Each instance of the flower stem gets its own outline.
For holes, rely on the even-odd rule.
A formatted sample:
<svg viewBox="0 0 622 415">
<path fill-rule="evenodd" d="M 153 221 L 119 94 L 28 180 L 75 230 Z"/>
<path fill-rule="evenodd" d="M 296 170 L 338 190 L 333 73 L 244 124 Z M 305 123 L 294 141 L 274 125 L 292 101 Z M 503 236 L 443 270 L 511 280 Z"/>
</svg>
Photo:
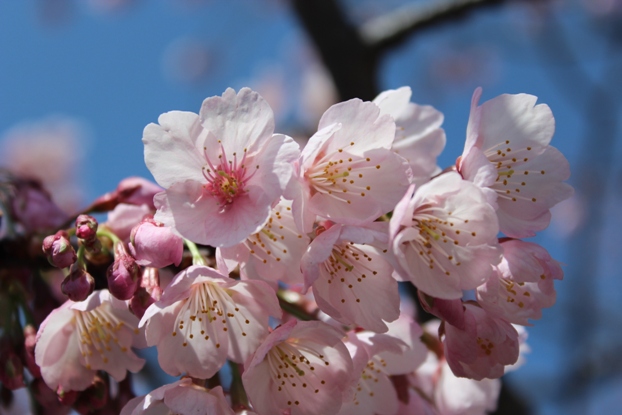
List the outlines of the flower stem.
<svg viewBox="0 0 622 415">
<path fill-rule="evenodd" d="M 188 248 L 192 255 L 193 265 L 202 265 L 207 266 L 208 262 L 206 258 L 202 255 L 201 254 L 196 244 L 190 241 L 191 240 L 184 239 L 184 242 Z"/>
</svg>

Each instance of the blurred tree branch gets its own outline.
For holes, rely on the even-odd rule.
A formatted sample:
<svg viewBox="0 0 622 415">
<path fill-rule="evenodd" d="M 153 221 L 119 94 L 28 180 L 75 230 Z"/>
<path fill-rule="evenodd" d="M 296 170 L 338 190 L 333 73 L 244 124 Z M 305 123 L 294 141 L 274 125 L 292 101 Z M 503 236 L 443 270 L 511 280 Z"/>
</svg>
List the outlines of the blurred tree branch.
<svg viewBox="0 0 622 415">
<path fill-rule="evenodd" d="M 356 97 L 366 100 L 372 100 L 379 92 L 377 75 L 380 55 L 397 46 L 417 32 L 427 28 L 433 27 L 465 17 L 470 13 L 485 7 L 496 6 L 509 0 L 439 0 L 422 4 L 413 4 L 374 19 L 358 28 L 351 23 L 337 0 L 291 0 L 292 5 L 301 23 L 315 44 L 322 60 L 332 76 L 341 100 L 345 100 Z"/>
<path fill-rule="evenodd" d="M 464 18 L 471 12 L 489 7 L 496 6 L 509 1 L 505 0 L 437 0 L 424 3 L 414 3 L 373 19 L 363 25 L 360 29 L 360 35 L 366 44 L 380 52 L 385 51 L 399 45 L 413 34 L 427 28 L 436 27 L 442 24 L 451 23 Z"/>
</svg>

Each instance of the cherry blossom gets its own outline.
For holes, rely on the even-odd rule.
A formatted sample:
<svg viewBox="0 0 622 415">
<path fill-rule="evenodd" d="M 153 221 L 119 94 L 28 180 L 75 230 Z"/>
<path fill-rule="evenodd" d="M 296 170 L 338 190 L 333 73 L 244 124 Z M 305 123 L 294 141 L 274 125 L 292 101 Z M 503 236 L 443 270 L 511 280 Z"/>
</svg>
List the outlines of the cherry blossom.
<svg viewBox="0 0 622 415">
<path fill-rule="evenodd" d="M 387 369 L 387 365 L 383 358 L 378 355 L 382 352 L 396 354 L 400 354 L 408 347 L 399 340 L 390 336 L 368 332 L 349 332 L 345 344 L 351 355 L 353 362 L 353 373 L 359 377 L 355 379 L 356 385 L 353 399 L 346 401 L 339 412 L 339 415 L 394 415 L 398 409 L 398 397 L 389 376 L 395 374 Z"/>
<path fill-rule="evenodd" d="M 517 361 L 519 354 L 519 348 L 518 333 L 511 324 L 506 321 L 488 313 L 484 309 L 469 303 L 464 303 L 466 327 L 462 330 L 446 323 L 444 327 L 445 337 L 443 341 L 445 348 L 445 356 L 452 371 L 457 377 L 466 377 L 477 380 L 485 378 L 500 378 L 504 372 L 504 366 L 513 364 Z"/>
<path fill-rule="evenodd" d="M 426 294 L 443 299 L 456 299 L 462 297 L 462 290 L 473 289 L 485 282 L 493 272 L 492 266 L 500 261 L 501 250 L 497 241 L 498 226 L 495 213 L 478 187 L 462 178 L 455 171 L 442 175 L 423 185 L 415 191 L 412 186 L 395 208 L 390 223 L 390 236 L 392 252 L 395 258 L 395 268 L 400 277 L 411 282 Z"/>
<path fill-rule="evenodd" d="M 395 135 L 395 124 L 389 115 L 381 115 L 379 108 L 373 103 L 352 99 L 329 108 L 321 118 L 317 132 L 309 140 L 296 164 L 297 168 L 295 179 L 288 186 L 285 197 L 293 200 L 294 217 L 300 230 L 310 233 L 316 214 L 338 223 L 353 225 L 363 225 L 392 210 L 409 185 L 411 172 L 405 159 L 390 151 Z"/>
<path fill-rule="evenodd" d="M 239 263 L 241 267 L 240 272 L 243 278 L 261 279 L 272 282 L 282 281 L 288 283 L 302 283 L 302 274 L 300 270 L 300 260 L 308 246 L 310 241 L 308 236 L 300 233 L 295 225 L 291 209 L 291 201 L 281 199 L 277 205 L 273 208 L 270 217 L 264 227 L 258 232 L 251 235 L 245 240 L 239 244 L 229 248 L 219 248 L 217 255 L 228 261 L 230 270 Z"/>
<path fill-rule="evenodd" d="M 235 281 L 206 266 L 194 265 L 179 273 L 165 289 L 160 300 L 150 306 L 145 312 L 140 322 L 140 326 L 145 326 L 148 345 L 157 347 L 159 363 L 163 370 L 173 376 L 177 376 L 184 372 L 190 376 L 205 379 L 210 378 L 220 369 L 227 359 L 241 363 L 251 355 L 268 334 L 268 316 L 280 317 L 281 313 L 275 293 L 267 284 L 261 281 Z"/>
<path fill-rule="evenodd" d="M 545 249 L 534 243 L 517 240 L 509 240 L 501 244 L 504 250 L 503 259 L 497 267 L 497 273 L 483 285 L 477 288 L 477 298 L 481 306 L 491 313 L 501 317 L 514 324 L 531 325 L 528 319 L 539 319 L 542 314 L 542 309 L 554 305 L 556 298 L 554 279 L 563 279 L 563 272 L 559 263 L 552 259 Z"/>
<path fill-rule="evenodd" d="M 436 159 L 442 151 L 446 142 L 445 132 L 440 127 L 444 118 L 443 114 L 430 106 L 420 105 L 410 102 L 411 92 L 410 87 L 402 87 L 396 90 L 387 90 L 378 95 L 373 102 L 381 108 L 381 114 L 389 114 L 394 118 L 396 125 L 396 134 L 392 149 L 408 161 L 412 170 L 413 182 L 420 185 L 426 182 L 434 175 L 439 173 L 441 169 L 436 165 Z"/>
<path fill-rule="evenodd" d="M 184 378 L 171 384 L 165 385 L 156 389 L 144 396 L 134 398 L 128 402 L 121 411 L 120 415 L 166 414 L 225 415 L 233 415 L 235 414 L 229 405 L 220 386 L 209 389 L 193 384 L 191 378 Z"/>
<path fill-rule="evenodd" d="M 290 320 L 273 331 L 245 364 L 246 369 L 242 376 L 244 386 L 252 405 L 259 414 L 276 414 L 287 413 L 293 415 L 333 415 L 338 413 L 345 398 L 352 398 L 351 386 L 353 365 L 349 354 L 341 339 L 341 333 L 322 322 L 307 322 Z"/>
<path fill-rule="evenodd" d="M 360 227 L 333 225 L 314 239 L 302 259 L 301 264 L 306 287 L 312 286 L 314 297 L 320 309 L 341 323 L 352 324 L 377 332 L 387 332 L 386 322 L 396 320 L 399 316 L 399 296 L 397 282 L 392 278 L 393 268 L 374 247 L 366 244 L 373 244 L 376 239 L 387 239 L 386 233 Z"/>
<path fill-rule="evenodd" d="M 473 95 L 464 151 L 457 163 L 458 169 L 465 179 L 469 180 L 486 189 L 489 200 L 497 209 L 500 231 L 511 237 L 530 237 L 548 226 L 551 216 L 549 208 L 573 195 L 573 189 L 562 181 L 569 179 L 570 172 L 569 164 L 563 155 L 555 148 L 549 145 L 555 129 L 555 122 L 550 108 L 544 104 L 535 105 L 537 97 L 525 94 L 501 95 L 478 106 L 482 91 L 479 87 Z"/>
<path fill-rule="evenodd" d="M 298 145 L 290 138 L 283 135 L 273 135 L 274 119 L 272 111 L 266 102 L 255 92 L 244 87 L 236 94 L 234 90 L 228 88 L 223 95 L 208 98 L 204 101 L 199 114 L 177 111 L 165 113 L 160 116 L 157 124 L 150 124 L 144 129 L 145 161 L 157 182 L 167 190 L 155 196 L 154 201 L 158 210 L 154 219 L 174 228 L 186 238 L 198 243 L 216 246 L 232 246 L 262 229 L 269 217 L 272 206 L 277 203 L 291 175 L 291 163 L 298 155 Z"/>
<path fill-rule="evenodd" d="M 144 336 L 137 328 L 138 320 L 128 309 L 126 303 L 111 296 L 107 290 L 94 291 L 85 301 L 76 303 L 69 300 L 51 313 L 41 325 L 37 334 L 37 342 L 35 348 L 35 359 L 41 370 L 41 375 L 48 386 L 54 390 L 60 387 L 64 390 L 84 390 L 90 386 L 98 369 L 109 373 L 116 381 L 124 380 L 127 371 L 138 372 L 143 366 L 145 361 L 132 352 L 131 347 L 145 347 Z"/>
<path fill-rule="evenodd" d="M 453 374 L 448 364 L 445 361 L 441 366 L 441 372 L 435 388 L 434 399 L 439 415 L 483 415 L 495 411 L 497 407 L 497 402 L 501 388 L 501 381 L 498 379 L 488 379 L 476 380 L 457 377 Z"/>
</svg>

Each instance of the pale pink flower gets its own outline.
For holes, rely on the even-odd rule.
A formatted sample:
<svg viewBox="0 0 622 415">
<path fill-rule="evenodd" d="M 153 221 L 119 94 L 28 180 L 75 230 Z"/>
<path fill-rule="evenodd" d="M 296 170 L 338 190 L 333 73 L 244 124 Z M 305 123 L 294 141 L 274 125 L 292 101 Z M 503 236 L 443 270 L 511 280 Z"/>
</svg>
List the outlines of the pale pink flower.
<svg viewBox="0 0 622 415">
<path fill-rule="evenodd" d="M 434 297 L 445 299 L 456 299 L 462 297 L 462 290 L 473 289 L 485 282 L 493 272 L 492 265 L 499 263 L 501 252 L 497 239 L 498 228 L 496 215 L 492 207 L 487 203 L 483 193 L 476 185 L 462 179 L 455 171 L 442 175 L 421 186 L 415 191 L 411 188 L 395 208 L 390 223 L 390 236 L 392 252 L 395 258 L 395 268 L 400 277 L 407 281 L 411 281 L 417 288 Z"/>
<path fill-rule="evenodd" d="M 149 307 L 141 319 L 140 326 L 146 326 L 146 335 L 148 346 L 156 345 L 158 350 L 158 360 L 163 370 L 173 376 L 178 376 L 185 371 L 190 376 L 205 379 L 214 375 L 228 359 L 241 363 L 252 354 L 268 334 L 268 316 L 280 317 L 281 312 L 275 292 L 264 281 L 238 281 L 227 277 L 215 270 L 206 266 L 195 265 L 190 267 L 178 274 L 175 278 L 165 289 L 160 300 Z"/>
<path fill-rule="evenodd" d="M 144 396 L 131 399 L 121 411 L 120 415 L 165 414 L 224 415 L 233 415 L 235 414 L 229 405 L 225 397 L 221 386 L 210 389 L 205 388 L 194 384 L 190 378 L 184 378 L 173 383 L 165 385 L 156 389 Z"/>
<path fill-rule="evenodd" d="M 295 225 L 291 209 L 291 201 L 281 199 L 277 205 L 272 209 L 270 217 L 264 227 L 258 232 L 250 236 L 239 244 L 229 248 L 218 248 L 217 253 L 229 263 L 229 268 L 233 269 L 237 263 L 241 265 L 240 273 L 243 278 L 260 279 L 272 282 L 282 281 L 291 284 L 302 283 L 302 274 L 300 270 L 300 261 L 310 242 L 310 238 L 306 235 L 300 233 Z"/>
<path fill-rule="evenodd" d="M 434 392 L 434 401 L 438 410 L 439 415 L 483 415 L 495 411 L 497 407 L 497 403 L 501 387 L 501 381 L 498 379 L 488 379 L 476 380 L 457 377 L 453 374 L 448 364 L 445 361 L 441 366 L 441 373 Z"/>
<path fill-rule="evenodd" d="M 295 177 L 288 187 L 285 197 L 293 200 L 294 216 L 299 229 L 310 233 L 316 214 L 338 223 L 358 226 L 367 223 L 392 210 L 409 185 L 411 172 L 406 160 L 390 150 L 395 136 L 395 124 L 389 115 L 381 115 L 380 110 L 375 104 L 354 99 L 333 106 L 326 111 L 320 121 L 317 133 L 312 136 L 302 152 Z"/>
<path fill-rule="evenodd" d="M 549 145 L 555 129 L 555 122 L 550 108 L 544 104 L 535 105 L 537 97 L 525 94 L 501 95 L 477 106 L 482 90 L 478 87 L 473 96 L 464 152 L 457 162 L 458 169 L 464 178 L 487 190 L 489 200 L 497 209 L 500 231 L 508 236 L 518 238 L 535 236 L 535 232 L 547 227 L 551 217 L 550 208 L 574 194 L 572 187 L 562 182 L 570 177 L 569 164 L 563 155 L 555 148 Z"/>
<path fill-rule="evenodd" d="M 172 228 L 165 226 L 161 223 L 149 218 L 147 218 L 138 225 L 134 227 L 130 235 L 130 242 L 128 246 L 131 253 L 138 265 L 160 268 L 173 264 L 178 266 L 182 260 L 183 250 L 183 239 Z"/>
<path fill-rule="evenodd" d="M 275 414 L 288 413 L 292 415 L 333 415 L 338 413 L 344 399 L 351 398 L 351 389 L 353 364 L 347 349 L 341 340 L 341 333 L 320 321 L 306 322 L 290 320 L 273 331 L 245 364 L 245 371 L 242 376 L 245 389 L 255 410 L 261 414 Z"/>
<path fill-rule="evenodd" d="M 425 360 L 428 352 L 427 346 L 422 341 L 423 329 L 410 315 L 406 314 L 402 311 L 399 318 L 393 322 L 387 323 L 389 329 L 385 334 L 398 339 L 404 343 L 406 347 L 399 353 L 388 351 L 381 352 L 377 355 L 384 360 L 385 370 L 392 375 L 404 374 L 408 374 L 415 371 Z"/>
<path fill-rule="evenodd" d="M 372 245 L 377 240 L 387 240 L 386 233 L 360 227 L 347 226 L 335 224 L 318 235 L 310 245 L 300 264 L 305 280 L 305 287 L 312 286 L 315 300 L 321 310 L 343 324 L 353 324 L 375 332 L 387 332 L 386 322 L 395 321 L 399 316 L 399 296 L 397 282 L 392 278 L 393 268 Z"/>
<path fill-rule="evenodd" d="M 277 203 L 291 175 L 291 163 L 299 154 L 298 146 L 291 138 L 281 135 L 273 135 L 274 125 L 273 113 L 267 103 L 255 92 L 245 87 L 237 95 L 233 89 L 227 89 L 222 97 L 217 96 L 205 99 L 199 114 L 176 111 L 163 114 L 159 117 L 159 124 L 150 124 L 144 129 L 145 161 L 157 182 L 167 190 L 155 196 L 155 204 L 159 208 L 154 219 L 174 228 L 186 238 L 198 243 L 216 246 L 232 246 L 262 229 L 269 217 L 272 206 Z"/>
<path fill-rule="evenodd" d="M 530 325 L 529 320 L 541 319 L 542 309 L 553 306 L 556 300 L 556 292 L 554 286 L 554 279 L 563 279 L 563 272 L 558 262 L 551 258 L 546 249 L 534 243 L 517 240 L 509 240 L 501 244 L 504 251 L 501 263 L 496 267 L 497 271 L 485 284 L 477 288 L 477 298 L 480 305 L 489 312 L 503 318 L 512 323 L 524 325 Z"/>
<path fill-rule="evenodd" d="M 447 323 L 444 326 L 445 336 L 443 341 L 445 348 L 445 357 L 454 374 L 459 377 L 466 377 L 477 380 L 485 378 L 500 378 L 504 372 L 504 366 L 513 364 L 517 361 L 519 354 L 519 344 L 517 331 L 509 322 L 487 313 L 484 309 L 469 303 L 465 303 L 465 318 L 466 326 L 463 331 Z"/>
<path fill-rule="evenodd" d="M 445 131 L 440 127 L 444 118 L 443 114 L 430 106 L 420 105 L 410 102 L 411 92 L 410 87 L 402 87 L 395 90 L 388 90 L 381 93 L 372 101 L 381 108 L 381 114 L 389 114 L 394 118 L 396 125 L 396 134 L 392 149 L 408 161 L 412 170 L 413 182 L 419 185 L 429 180 L 433 175 L 438 174 L 441 170 L 436 163 L 436 158 L 441 154 L 446 142 Z"/>
<path fill-rule="evenodd" d="M 93 292 L 84 302 L 75 303 L 69 300 L 51 313 L 41 325 L 37 334 L 37 341 L 35 349 L 35 359 L 41 370 L 41 375 L 48 386 L 54 390 L 60 387 L 64 390 L 84 390 L 90 386 L 98 369 L 106 371 L 117 381 L 124 380 L 127 371 L 138 372 L 146 362 L 134 354 L 130 347 L 145 347 L 144 336 L 137 328 L 138 320 L 128 309 L 126 303 L 111 296 L 107 289 Z"/>
<path fill-rule="evenodd" d="M 397 393 L 389 377 L 394 374 L 387 368 L 387 364 L 379 354 L 383 352 L 394 354 L 400 354 L 408 346 L 396 338 L 386 335 L 363 331 L 357 333 L 349 332 L 345 344 L 349 351 L 353 362 L 353 367 L 355 390 L 353 399 L 344 402 L 338 415 L 394 415 L 397 411 L 399 406 Z"/>
</svg>

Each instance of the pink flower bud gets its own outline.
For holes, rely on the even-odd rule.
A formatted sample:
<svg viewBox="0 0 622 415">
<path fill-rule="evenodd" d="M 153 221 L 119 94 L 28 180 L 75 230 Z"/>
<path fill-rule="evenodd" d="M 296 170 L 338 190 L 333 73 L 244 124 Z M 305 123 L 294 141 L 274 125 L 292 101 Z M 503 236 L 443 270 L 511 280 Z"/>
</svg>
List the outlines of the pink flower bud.
<svg viewBox="0 0 622 415">
<path fill-rule="evenodd" d="M 108 269 L 107 275 L 108 285 L 108 289 L 113 296 L 121 300 L 128 300 L 132 298 L 139 285 L 140 269 L 133 257 L 128 254 L 123 244 L 119 243 L 115 248 L 115 259 L 113 263 Z"/>
<path fill-rule="evenodd" d="M 78 397 L 79 392 L 77 391 L 69 390 L 65 390 L 61 387 L 59 386 L 57 390 L 58 401 L 62 404 L 68 406 L 70 406 L 74 404 Z"/>
<path fill-rule="evenodd" d="M 132 229 L 129 247 L 130 251 L 139 265 L 160 268 L 173 264 L 179 265 L 181 261 L 183 253 L 183 239 L 170 228 L 152 219 L 145 219 L 138 225 Z"/>
<path fill-rule="evenodd" d="M 79 394 L 78 398 L 72 407 L 79 413 L 85 415 L 92 413 L 95 410 L 102 408 L 107 403 L 108 397 L 108 385 L 103 379 L 98 376 L 96 376 L 93 381 L 92 385 Z"/>
<path fill-rule="evenodd" d="M 154 195 L 164 190 L 163 189 L 151 181 L 138 177 L 130 177 L 122 180 L 119 184 L 116 190 L 120 202 L 129 204 L 138 205 L 147 204 L 151 209 L 155 210 L 153 199 Z"/>
<path fill-rule="evenodd" d="M 160 300 L 162 294 L 162 290 L 159 284 L 159 273 L 158 268 L 148 267 L 144 269 L 140 286 L 133 297 L 129 306 L 131 310 L 138 318 L 142 318 L 146 309 L 152 304 Z"/>
<path fill-rule="evenodd" d="M 70 274 L 65 278 L 61 284 L 61 291 L 68 296 L 70 300 L 77 302 L 83 301 L 93 292 L 95 284 L 94 278 L 88 273 L 87 273 L 85 269 L 78 265 L 74 265 L 71 269 Z"/>
<path fill-rule="evenodd" d="M 91 216 L 82 214 L 77 217 L 75 224 L 76 226 L 76 236 L 80 239 L 87 241 L 91 241 L 95 239 L 98 226 L 97 220 Z"/>
<path fill-rule="evenodd" d="M 65 268 L 72 265 L 77 260 L 77 256 L 75 251 L 69 240 L 67 232 L 60 230 L 54 235 L 49 235 L 44 239 L 42 247 L 43 251 L 46 255 L 49 262 L 54 266 L 60 268 Z"/>
<path fill-rule="evenodd" d="M 40 378 L 41 374 L 39 366 L 36 364 L 34 350 L 35 350 L 37 330 L 31 325 L 27 325 L 24 329 L 24 362 L 27 368 L 34 378 Z"/>
</svg>

